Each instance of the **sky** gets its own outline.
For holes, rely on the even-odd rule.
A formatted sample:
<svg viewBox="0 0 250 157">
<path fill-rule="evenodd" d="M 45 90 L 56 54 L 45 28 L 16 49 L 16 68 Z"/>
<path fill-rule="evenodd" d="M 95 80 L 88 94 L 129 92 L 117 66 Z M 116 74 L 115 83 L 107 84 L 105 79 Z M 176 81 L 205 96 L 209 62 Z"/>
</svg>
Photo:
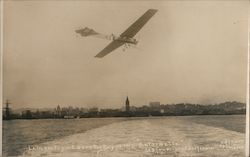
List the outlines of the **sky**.
<svg viewBox="0 0 250 157">
<path fill-rule="evenodd" d="M 58 105 L 65 106 L 92 107 L 107 108 L 107 107 L 120 108 L 125 104 L 127 94 L 133 106 L 147 105 L 150 101 L 159 101 L 163 104 L 170 103 L 199 103 L 203 104 L 216 103 L 227 101 L 236 101 L 245 102 L 246 96 L 247 62 L 247 21 L 248 1 L 125 1 L 4 1 L 4 45 L 3 82 L 4 100 L 9 99 L 13 108 L 31 107 L 33 108 L 54 107 Z M 101 59 L 93 57 L 111 41 L 90 37 L 82 37 L 75 33 L 76 29 L 87 27 L 91 28 L 100 33 L 119 35 L 144 13 L 151 8 L 159 10 L 141 30 L 135 37 L 139 42 L 136 48 L 131 48 L 125 51 L 120 48 Z"/>
</svg>

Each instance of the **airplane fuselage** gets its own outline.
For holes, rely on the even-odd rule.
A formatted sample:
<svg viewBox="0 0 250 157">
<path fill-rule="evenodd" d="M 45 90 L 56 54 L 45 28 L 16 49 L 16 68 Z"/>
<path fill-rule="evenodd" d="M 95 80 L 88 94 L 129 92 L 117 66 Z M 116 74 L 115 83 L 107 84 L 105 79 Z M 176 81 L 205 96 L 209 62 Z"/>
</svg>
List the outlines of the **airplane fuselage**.
<svg viewBox="0 0 250 157">
<path fill-rule="evenodd" d="M 81 34 L 79 35 L 84 36 L 91 36 L 89 35 L 95 36 L 101 38 L 105 38 L 109 40 L 118 41 L 130 44 L 134 44 L 135 45 L 139 42 L 136 39 L 124 36 L 116 36 L 113 34 L 109 35 L 109 36 L 95 32 L 93 29 L 90 29 L 86 27 L 87 28 L 81 29 L 79 29 L 74 32 Z"/>
<path fill-rule="evenodd" d="M 119 36 L 120 37 L 114 37 L 113 40 L 115 41 L 119 41 L 127 43 L 136 45 L 138 42 L 136 39 L 127 37 L 123 37 Z"/>
</svg>

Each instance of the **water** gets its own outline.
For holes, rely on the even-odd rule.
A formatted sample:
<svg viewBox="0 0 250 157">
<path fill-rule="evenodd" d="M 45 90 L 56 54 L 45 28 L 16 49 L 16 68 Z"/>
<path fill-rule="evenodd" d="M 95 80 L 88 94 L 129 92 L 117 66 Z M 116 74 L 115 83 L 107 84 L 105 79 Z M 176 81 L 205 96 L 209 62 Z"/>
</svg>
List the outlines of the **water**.
<svg viewBox="0 0 250 157">
<path fill-rule="evenodd" d="M 105 118 L 101 119 L 97 118 L 92 118 L 90 119 L 52 119 L 30 120 L 19 120 L 3 121 L 3 154 L 7 156 L 14 156 L 21 155 L 29 145 L 33 145 L 56 139 L 78 133 L 81 133 L 85 131 L 106 125 L 124 120 L 123 118 Z"/>
<path fill-rule="evenodd" d="M 4 130 L 3 151 L 5 156 L 18 155 L 36 157 L 34 156 L 67 157 L 102 156 L 106 157 L 129 156 L 143 156 L 147 157 L 156 156 L 221 156 L 233 156 L 237 157 L 244 156 L 245 128 L 245 116 L 241 115 L 228 116 L 194 116 L 172 117 L 129 118 L 77 119 L 67 120 L 17 120 L 4 122 Z"/>
</svg>

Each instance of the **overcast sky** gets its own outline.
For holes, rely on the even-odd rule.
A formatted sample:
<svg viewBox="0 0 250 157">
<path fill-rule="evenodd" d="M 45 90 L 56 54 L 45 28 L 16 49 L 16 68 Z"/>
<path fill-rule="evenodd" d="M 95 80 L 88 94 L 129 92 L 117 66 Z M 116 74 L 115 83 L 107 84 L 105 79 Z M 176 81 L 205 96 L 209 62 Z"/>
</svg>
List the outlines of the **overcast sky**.
<svg viewBox="0 0 250 157">
<path fill-rule="evenodd" d="M 159 101 L 163 103 L 177 103 L 181 102 L 202 103 L 215 103 L 235 100 L 245 102 L 247 67 L 247 21 L 248 1 L 235 2 L 231 1 L 205 1 L 201 2 L 193 1 L 123 1 L 117 2 L 111 1 L 4 1 L 4 100 L 9 99 L 12 103 L 12 107 L 16 108 L 25 107 L 54 107 L 59 104 L 63 106 L 74 106 L 87 107 L 94 106 L 102 108 L 107 107 L 119 108 L 124 105 L 125 98 L 128 94 L 132 105 L 138 106 L 147 104 L 151 101 Z M 138 48 L 131 48 L 124 52 L 120 48 L 101 59 L 93 57 L 111 41 L 90 37 L 86 38 L 76 34 L 75 30 L 81 27 L 89 27 L 101 33 L 109 34 L 113 33 L 119 35 L 146 11 L 151 8 L 159 10 L 149 21 L 136 36 L 139 41 Z"/>
</svg>

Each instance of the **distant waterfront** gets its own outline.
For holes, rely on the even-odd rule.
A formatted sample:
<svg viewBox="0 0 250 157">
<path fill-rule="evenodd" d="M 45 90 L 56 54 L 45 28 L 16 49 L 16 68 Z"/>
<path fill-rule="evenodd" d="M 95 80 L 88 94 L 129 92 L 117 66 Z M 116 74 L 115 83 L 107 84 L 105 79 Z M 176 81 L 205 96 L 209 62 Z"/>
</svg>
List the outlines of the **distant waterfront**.
<svg viewBox="0 0 250 157">
<path fill-rule="evenodd" d="M 9 108 L 10 109 L 4 111 L 3 115 L 3 119 L 9 120 L 12 119 L 59 119 L 66 118 L 64 119 L 83 118 L 92 118 L 115 117 L 140 117 L 163 116 L 177 116 L 200 115 L 229 115 L 246 114 L 246 105 L 243 103 L 232 101 L 234 102 L 226 102 L 218 104 L 214 104 L 206 105 L 185 103 L 173 104 L 160 104 L 144 105 L 140 107 L 129 106 L 129 102 L 127 102 L 126 109 L 122 108 L 118 109 L 100 109 L 96 107 L 89 108 L 77 107 L 60 107 L 60 104 L 55 108 L 48 109 L 44 110 L 34 109 L 24 109 L 19 112 L 13 111 Z"/>
</svg>

